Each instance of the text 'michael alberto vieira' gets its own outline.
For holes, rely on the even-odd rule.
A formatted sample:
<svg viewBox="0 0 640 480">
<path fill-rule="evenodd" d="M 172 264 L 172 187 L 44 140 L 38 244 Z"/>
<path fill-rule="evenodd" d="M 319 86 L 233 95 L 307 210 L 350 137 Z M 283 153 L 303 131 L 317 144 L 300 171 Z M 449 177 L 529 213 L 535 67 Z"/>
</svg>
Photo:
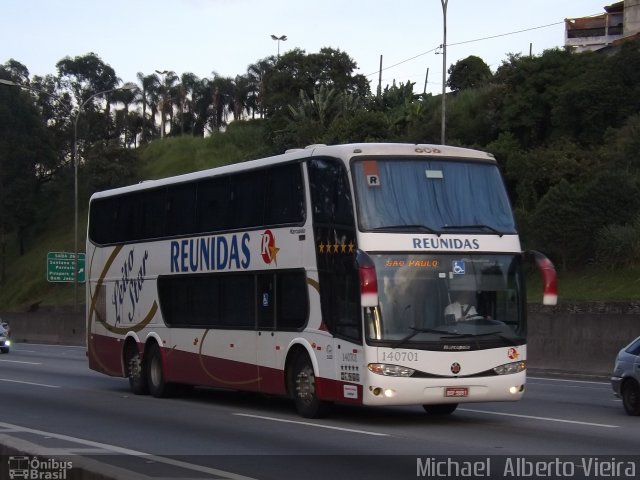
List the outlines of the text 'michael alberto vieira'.
<svg viewBox="0 0 640 480">
<path fill-rule="evenodd" d="M 509 457 L 497 456 L 493 457 L 417 457 L 417 477 L 430 477 L 475 478 L 487 477 L 500 478 L 570 478 L 576 476 L 583 478 L 636 478 L 637 467 L 640 462 L 640 457 L 622 459 L 614 457 L 578 457 L 572 456 L 565 459 L 558 457 Z"/>
</svg>

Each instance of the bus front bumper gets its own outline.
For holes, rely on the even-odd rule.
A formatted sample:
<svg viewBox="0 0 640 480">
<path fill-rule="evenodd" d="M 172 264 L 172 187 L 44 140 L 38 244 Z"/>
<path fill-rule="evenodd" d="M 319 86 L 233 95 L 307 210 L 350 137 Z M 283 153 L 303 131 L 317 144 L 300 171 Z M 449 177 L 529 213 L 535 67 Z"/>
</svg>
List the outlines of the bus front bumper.
<svg viewBox="0 0 640 480">
<path fill-rule="evenodd" d="M 485 377 L 453 378 L 442 379 L 382 376 L 373 374 L 369 374 L 363 389 L 363 404 L 368 405 L 417 405 L 478 402 L 503 401 L 516 401 L 521 399 L 525 391 L 526 377 L 526 371 L 513 374 Z"/>
</svg>

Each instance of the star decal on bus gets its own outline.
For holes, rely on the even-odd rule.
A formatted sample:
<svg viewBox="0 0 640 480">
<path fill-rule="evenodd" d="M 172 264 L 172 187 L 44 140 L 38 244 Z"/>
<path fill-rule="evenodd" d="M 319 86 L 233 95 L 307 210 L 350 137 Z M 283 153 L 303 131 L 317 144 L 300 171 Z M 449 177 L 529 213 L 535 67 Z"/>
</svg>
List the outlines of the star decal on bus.
<svg viewBox="0 0 640 480">
<path fill-rule="evenodd" d="M 321 254 L 337 254 L 341 253 L 343 254 L 350 253 L 348 254 L 354 253 L 355 249 L 355 245 L 352 240 L 348 243 L 342 242 L 337 242 L 333 243 L 330 241 L 325 242 L 321 241 L 318 245 L 318 252 Z"/>
</svg>

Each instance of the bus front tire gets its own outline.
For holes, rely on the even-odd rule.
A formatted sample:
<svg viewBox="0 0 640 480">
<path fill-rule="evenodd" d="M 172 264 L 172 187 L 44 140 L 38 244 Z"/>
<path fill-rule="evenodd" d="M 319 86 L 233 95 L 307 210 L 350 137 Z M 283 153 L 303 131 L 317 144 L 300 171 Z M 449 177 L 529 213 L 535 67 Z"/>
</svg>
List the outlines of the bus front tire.
<svg viewBox="0 0 640 480">
<path fill-rule="evenodd" d="M 143 362 L 137 347 L 138 346 L 132 345 L 128 348 L 126 356 L 127 374 L 131 391 L 136 395 L 144 395 L 149 393 L 148 384 Z"/>
<path fill-rule="evenodd" d="M 320 401 L 317 396 L 316 389 L 316 379 L 312 364 L 307 355 L 302 355 L 297 358 L 293 373 L 293 395 L 297 412 L 304 418 L 318 418 L 326 414 L 327 406 L 326 402 Z"/>
<path fill-rule="evenodd" d="M 435 404 L 431 405 L 427 404 L 423 405 L 424 410 L 431 415 L 448 415 L 454 412 L 458 406 L 458 404 L 454 403 L 452 404 Z"/>
<path fill-rule="evenodd" d="M 172 392 L 171 384 L 166 383 L 163 367 L 162 354 L 158 345 L 154 343 L 148 347 L 150 351 L 145 355 L 146 359 L 144 363 L 146 370 L 146 379 L 151 395 L 157 398 L 162 398 L 171 396 Z"/>
</svg>

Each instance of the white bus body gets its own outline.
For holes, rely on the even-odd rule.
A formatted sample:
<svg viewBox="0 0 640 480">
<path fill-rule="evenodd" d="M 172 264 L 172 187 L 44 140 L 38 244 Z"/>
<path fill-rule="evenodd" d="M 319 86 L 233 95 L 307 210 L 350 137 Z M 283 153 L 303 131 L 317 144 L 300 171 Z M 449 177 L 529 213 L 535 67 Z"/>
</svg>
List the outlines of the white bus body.
<svg viewBox="0 0 640 480">
<path fill-rule="evenodd" d="M 292 396 L 301 416 L 318 416 L 330 402 L 372 405 L 423 405 L 428 412 L 451 413 L 458 403 L 519 400 L 526 384 L 526 306 L 521 247 L 504 187 L 493 157 L 483 152 L 444 146 L 397 144 L 355 144 L 335 146 L 314 146 L 281 155 L 97 193 L 91 197 L 87 245 L 87 343 L 90 368 L 110 375 L 128 377 L 133 392 L 166 396 L 178 385 L 212 386 Z M 443 313 L 456 295 L 469 294 L 474 307 L 458 316 Z M 555 301 L 555 271 L 539 254 L 545 268 L 545 301 Z"/>
</svg>

